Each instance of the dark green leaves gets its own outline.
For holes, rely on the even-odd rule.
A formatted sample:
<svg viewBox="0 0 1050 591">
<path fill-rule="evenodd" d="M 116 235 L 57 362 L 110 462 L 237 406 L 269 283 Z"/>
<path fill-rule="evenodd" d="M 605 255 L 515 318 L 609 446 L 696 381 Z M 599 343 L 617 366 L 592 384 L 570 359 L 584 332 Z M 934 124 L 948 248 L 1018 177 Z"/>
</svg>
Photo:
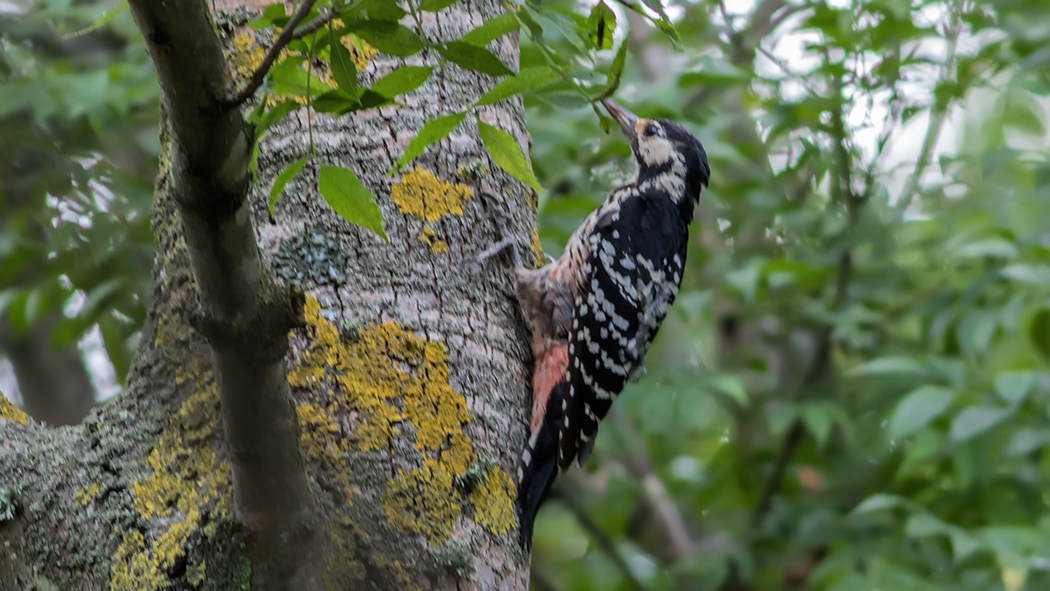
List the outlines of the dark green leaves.
<svg viewBox="0 0 1050 591">
<path fill-rule="evenodd" d="M 595 48 L 600 50 L 611 49 L 613 46 L 613 34 L 616 24 L 616 19 L 615 14 L 609 7 L 604 0 L 600 0 L 593 8 L 588 18 L 587 23 L 590 34 L 591 42 Z"/>
<path fill-rule="evenodd" d="M 271 224 L 274 220 L 274 212 L 277 201 L 287 184 L 303 167 L 309 160 L 310 156 L 305 156 L 286 166 L 277 176 L 270 191 L 268 208 Z"/>
<path fill-rule="evenodd" d="M 515 30 L 518 28 L 518 22 L 513 13 L 507 12 L 488 20 L 481 25 L 469 32 L 460 39 L 461 42 L 479 46 L 483 46 L 494 40 Z"/>
<path fill-rule="evenodd" d="M 330 60 L 330 67 L 333 77 L 341 90 L 351 97 L 357 98 L 357 70 L 349 52 L 342 44 L 338 35 L 333 31 L 329 42 Z"/>
<path fill-rule="evenodd" d="M 478 120 L 479 134 L 486 150 L 493 160 L 495 164 L 512 176 L 538 192 L 543 190 L 515 139 L 507 132 Z"/>
<path fill-rule="evenodd" d="M 953 390 L 939 386 L 927 385 L 916 389 L 905 396 L 898 404 L 890 420 L 888 428 L 888 436 L 893 439 L 904 437 L 924 427 L 947 410 L 956 394 Z"/>
<path fill-rule="evenodd" d="M 374 21 L 381 21 L 396 22 L 405 17 L 406 12 L 398 6 L 396 2 L 389 0 L 357 0 L 342 11 L 341 16 L 347 22 L 358 19 L 366 19 Z"/>
<path fill-rule="evenodd" d="M 608 98 L 614 94 L 619 87 L 625 63 L 628 44 L 626 38 L 621 44 L 610 67 L 607 77 L 607 83 L 605 88 L 599 96 L 598 99 Z"/>
<path fill-rule="evenodd" d="M 382 218 L 373 193 L 365 187 L 351 170 L 342 167 L 330 166 L 322 166 L 320 171 L 319 188 L 321 195 L 337 214 L 347 221 L 372 231 L 385 241 L 390 242 L 382 227 Z"/>
<path fill-rule="evenodd" d="M 421 10 L 431 12 L 437 12 L 454 4 L 458 0 L 421 0 L 419 7 Z"/>
<path fill-rule="evenodd" d="M 446 59 L 464 68 L 496 77 L 512 74 L 511 70 L 504 65 L 497 57 L 485 48 L 460 41 L 454 41 L 437 46 L 439 53 Z"/>
<path fill-rule="evenodd" d="M 401 156 L 387 174 L 391 174 L 401 169 L 424 151 L 426 147 L 448 136 L 451 131 L 465 118 L 465 113 L 460 112 L 442 116 L 430 121 L 426 122 L 419 132 L 410 142 Z"/>
<path fill-rule="evenodd" d="M 274 94 L 280 95 L 303 96 L 317 96 L 328 90 L 329 86 L 318 77 L 307 72 L 302 66 L 305 58 L 298 56 L 288 58 L 274 66 L 269 73 Z"/>
<path fill-rule="evenodd" d="M 476 104 L 478 106 L 493 104 L 527 90 L 537 88 L 546 84 L 557 78 L 558 74 L 546 67 L 536 67 L 522 70 L 516 75 L 502 80 L 482 95 Z"/>
<path fill-rule="evenodd" d="M 348 26 L 347 30 L 358 35 L 378 50 L 389 55 L 399 57 L 408 57 L 420 51 L 423 47 L 423 42 L 416 34 L 404 26 L 395 22 L 385 21 L 361 21 Z"/>
<path fill-rule="evenodd" d="M 392 99 L 397 95 L 410 92 L 423 84 L 431 74 L 434 68 L 427 66 L 402 66 L 373 83 L 370 88 L 374 92 Z"/>
</svg>

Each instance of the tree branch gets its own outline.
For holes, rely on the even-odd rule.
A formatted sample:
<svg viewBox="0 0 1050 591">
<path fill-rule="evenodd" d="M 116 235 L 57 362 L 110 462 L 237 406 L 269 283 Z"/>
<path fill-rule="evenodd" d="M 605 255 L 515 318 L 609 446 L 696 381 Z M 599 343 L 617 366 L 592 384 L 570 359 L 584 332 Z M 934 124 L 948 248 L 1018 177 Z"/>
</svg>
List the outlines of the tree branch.
<svg viewBox="0 0 1050 591">
<path fill-rule="evenodd" d="M 178 208 L 201 306 L 194 323 L 209 342 L 225 427 L 224 433 L 232 467 L 235 513 L 247 528 L 247 553 L 252 565 L 252 588 L 267 590 L 321 590 L 320 570 L 327 558 L 327 536 L 320 522 L 298 447 L 299 429 L 287 379 L 284 354 L 288 346 L 287 332 L 302 312 L 301 295 L 282 291 L 269 280 L 255 240 L 247 197 L 250 180 L 248 166 L 251 143 L 240 111 L 224 109 L 221 100 L 232 83 L 219 39 L 214 34 L 205 3 L 194 0 L 130 0 L 130 7 L 158 74 L 170 147 L 170 170 L 167 176 Z"/>
<path fill-rule="evenodd" d="M 246 86 L 234 94 L 228 96 L 223 100 L 221 107 L 223 111 L 231 110 L 242 104 L 249 99 L 262 84 L 267 74 L 282 50 L 293 40 L 315 31 L 331 19 L 335 15 L 330 12 L 327 16 L 327 20 L 322 16 L 304 26 L 303 30 L 296 32 L 296 28 L 309 12 L 316 0 L 302 0 L 298 8 L 268 51 L 260 64 L 252 74 Z"/>
<path fill-rule="evenodd" d="M 673 563 L 693 555 L 697 547 L 690 535 L 684 518 L 665 487 L 653 470 L 651 462 L 644 452 L 644 445 L 634 425 L 620 414 L 616 414 L 617 423 L 627 442 L 627 456 L 627 468 L 642 485 L 647 503 L 656 518 L 655 527 L 660 530 L 663 538 L 667 541 L 670 552 L 668 557 Z"/>
</svg>

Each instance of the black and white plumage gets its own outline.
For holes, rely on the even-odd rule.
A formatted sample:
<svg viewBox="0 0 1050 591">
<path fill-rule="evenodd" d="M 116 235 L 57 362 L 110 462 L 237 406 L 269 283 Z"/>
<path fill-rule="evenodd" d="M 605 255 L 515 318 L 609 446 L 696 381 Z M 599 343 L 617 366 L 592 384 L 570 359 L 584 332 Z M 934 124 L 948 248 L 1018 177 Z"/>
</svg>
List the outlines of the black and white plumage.
<svg viewBox="0 0 1050 591">
<path fill-rule="evenodd" d="M 571 236 L 561 257 L 541 269 L 517 269 L 517 293 L 532 334 L 532 346 L 537 365 L 534 370 L 532 433 L 519 470 L 519 504 L 522 508 L 522 543 L 531 544 L 532 518 L 559 470 L 567 470 L 574 461 L 583 465 L 593 448 L 598 425 L 628 381 L 637 378 L 643 370 L 645 354 L 675 298 L 682 279 L 688 240 L 688 228 L 703 186 L 708 184 L 710 171 L 705 151 L 699 141 L 680 125 L 667 120 L 639 119 L 612 101 L 602 101 L 630 141 L 638 167 L 636 178 L 614 191 L 581 224 Z"/>
</svg>

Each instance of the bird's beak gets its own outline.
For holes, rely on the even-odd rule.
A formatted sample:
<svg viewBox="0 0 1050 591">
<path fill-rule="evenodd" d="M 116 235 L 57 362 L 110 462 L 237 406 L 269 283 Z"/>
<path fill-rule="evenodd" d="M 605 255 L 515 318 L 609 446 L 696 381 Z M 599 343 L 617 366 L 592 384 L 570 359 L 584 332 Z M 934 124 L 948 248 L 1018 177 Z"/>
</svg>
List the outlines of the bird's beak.
<svg viewBox="0 0 1050 591">
<path fill-rule="evenodd" d="M 602 99 L 602 103 L 620 126 L 623 132 L 629 140 L 633 140 L 637 134 L 635 127 L 638 117 L 618 104 L 608 99 Z"/>
</svg>

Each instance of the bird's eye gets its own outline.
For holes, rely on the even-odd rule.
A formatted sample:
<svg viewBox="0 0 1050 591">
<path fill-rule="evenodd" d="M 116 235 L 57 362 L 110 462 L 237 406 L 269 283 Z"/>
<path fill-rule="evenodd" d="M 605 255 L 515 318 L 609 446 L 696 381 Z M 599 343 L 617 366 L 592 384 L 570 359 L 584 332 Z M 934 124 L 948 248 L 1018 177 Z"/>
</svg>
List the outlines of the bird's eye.
<svg viewBox="0 0 1050 591">
<path fill-rule="evenodd" d="M 643 136 L 649 137 L 654 136 L 659 134 L 659 130 L 658 126 L 654 123 L 648 123 L 645 127 L 643 131 Z"/>
</svg>

